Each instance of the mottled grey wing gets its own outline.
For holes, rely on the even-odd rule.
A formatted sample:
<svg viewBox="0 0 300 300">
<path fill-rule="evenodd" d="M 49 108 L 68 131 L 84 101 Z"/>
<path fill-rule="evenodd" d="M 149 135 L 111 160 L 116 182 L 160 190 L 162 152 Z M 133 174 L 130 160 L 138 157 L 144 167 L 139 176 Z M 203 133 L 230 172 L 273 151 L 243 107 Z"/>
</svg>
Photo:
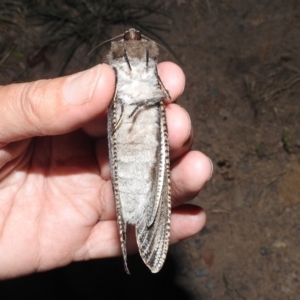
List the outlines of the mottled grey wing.
<svg viewBox="0 0 300 300">
<path fill-rule="evenodd" d="M 122 214 L 118 184 L 117 162 L 116 155 L 117 151 L 116 144 L 116 139 L 115 137 L 117 124 L 116 113 L 116 106 L 120 105 L 117 100 L 117 87 L 116 89 L 114 98 L 109 107 L 108 112 L 108 139 L 109 157 L 111 173 L 111 177 L 116 206 L 117 219 L 119 230 L 121 246 L 124 261 L 124 265 L 125 271 L 129 274 L 127 263 L 126 235 L 126 231 L 127 225 L 124 221 Z"/>
<path fill-rule="evenodd" d="M 171 200 L 170 191 L 169 149 L 168 136 L 164 102 L 160 101 L 160 130 L 161 142 L 158 150 L 159 156 L 157 160 L 156 172 L 158 173 L 161 166 L 163 166 L 162 174 L 163 178 L 163 184 L 161 194 L 155 216 L 150 226 L 149 223 L 149 218 L 142 218 L 136 226 L 136 234 L 137 242 L 140 254 L 143 260 L 153 273 L 157 273 L 161 268 L 165 260 L 169 245 L 170 225 Z M 148 207 L 148 211 L 146 212 L 146 216 L 151 216 L 155 203 L 150 203 Z M 151 200 L 155 202 L 155 197 Z M 156 194 L 154 190 L 153 194 Z"/>
</svg>

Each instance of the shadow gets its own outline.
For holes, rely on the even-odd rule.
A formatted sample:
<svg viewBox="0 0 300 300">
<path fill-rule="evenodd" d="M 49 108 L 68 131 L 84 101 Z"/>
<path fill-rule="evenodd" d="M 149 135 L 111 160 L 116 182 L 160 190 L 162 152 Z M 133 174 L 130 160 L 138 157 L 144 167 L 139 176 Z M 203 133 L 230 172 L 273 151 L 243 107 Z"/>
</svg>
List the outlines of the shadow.
<svg viewBox="0 0 300 300">
<path fill-rule="evenodd" d="M 144 264 L 138 254 L 129 256 L 129 266 L 131 275 L 127 275 L 123 268 L 123 259 L 119 258 L 73 263 L 65 267 L 46 272 L 0 282 L 1 299 L 19 299 L 23 298 L 32 299 L 64 299 L 73 297 L 79 299 L 134 299 L 192 299 L 188 292 L 176 284 L 175 279 L 177 269 L 174 259 L 169 255 L 162 270 L 157 274 L 152 274 Z"/>
</svg>

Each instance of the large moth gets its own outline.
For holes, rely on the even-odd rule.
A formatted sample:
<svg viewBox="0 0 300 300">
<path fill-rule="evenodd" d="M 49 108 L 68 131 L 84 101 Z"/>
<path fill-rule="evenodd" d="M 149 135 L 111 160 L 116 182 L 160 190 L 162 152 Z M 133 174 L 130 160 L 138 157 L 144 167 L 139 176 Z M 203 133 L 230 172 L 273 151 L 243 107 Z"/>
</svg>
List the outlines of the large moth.
<svg viewBox="0 0 300 300">
<path fill-rule="evenodd" d="M 144 262 L 154 274 L 160 270 L 165 260 L 168 249 L 170 230 L 170 213 L 171 209 L 170 188 L 170 168 L 168 134 L 166 120 L 165 106 L 163 100 L 170 97 L 168 92 L 164 87 L 157 73 L 157 65 L 158 47 L 155 42 L 145 37 L 138 31 L 134 29 L 129 29 L 120 41 L 112 42 L 110 51 L 107 57 L 108 64 L 115 70 L 116 78 L 116 88 L 114 98 L 108 109 L 108 134 L 109 156 L 113 188 L 116 205 L 117 219 L 124 262 L 126 272 L 129 273 L 127 265 L 126 232 L 128 224 L 135 225 L 136 239 L 140 254 Z"/>
</svg>

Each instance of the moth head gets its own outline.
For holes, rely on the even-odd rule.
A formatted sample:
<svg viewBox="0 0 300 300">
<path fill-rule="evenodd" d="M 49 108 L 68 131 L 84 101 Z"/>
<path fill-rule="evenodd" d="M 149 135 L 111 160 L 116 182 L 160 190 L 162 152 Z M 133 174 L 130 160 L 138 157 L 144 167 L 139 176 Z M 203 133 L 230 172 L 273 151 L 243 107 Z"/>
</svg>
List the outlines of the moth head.
<svg viewBox="0 0 300 300">
<path fill-rule="evenodd" d="M 141 40 L 142 36 L 140 32 L 140 31 L 137 30 L 133 28 L 130 29 L 124 33 L 124 41 L 137 40 Z"/>
</svg>

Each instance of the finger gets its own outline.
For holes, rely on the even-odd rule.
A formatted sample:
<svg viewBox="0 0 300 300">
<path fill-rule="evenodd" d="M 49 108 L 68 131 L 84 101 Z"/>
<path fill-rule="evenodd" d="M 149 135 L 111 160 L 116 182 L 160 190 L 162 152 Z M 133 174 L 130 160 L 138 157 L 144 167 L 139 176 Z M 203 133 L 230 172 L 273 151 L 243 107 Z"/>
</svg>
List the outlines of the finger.
<svg viewBox="0 0 300 300">
<path fill-rule="evenodd" d="M 121 254 L 121 250 L 118 226 L 116 221 L 106 221 L 97 223 L 83 248 L 79 250 L 77 254 L 75 254 L 75 260 L 90 259 L 120 256 Z M 201 208 L 194 205 L 184 205 L 172 210 L 171 220 L 170 243 L 171 245 L 177 242 L 190 237 L 198 233 L 204 226 L 206 221 L 206 217 L 205 213 Z M 137 252 L 137 245 L 133 234 L 127 238 L 128 240 L 127 245 L 128 253 L 132 253 Z"/>
<path fill-rule="evenodd" d="M 109 66 L 102 64 L 82 72 L 60 78 L 45 80 L 41 80 L 29 83 L 14 84 L 0 87 L 0 113 L 1 117 L 0 124 L 0 142 L 5 143 L 14 141 L 34 136 L 51 135 L 63 134 L 74 130 L 80 127 L 88 121 L 105 112 L 113 96 L 115 84 L 115 76 L 113 71 Z"/>
<path fill-rule="evenodd" d="M 185 239 L 189 238 L 195 235 L 201 231 L 205 225 L 206 221 L 206 215 L 204 211 L 201 207 L 194 205 L 190 204 L 186 204 L 172 209 L 171 222 L 170 240 L 170 244 L 173 244 Z"/>
<path fill-rule="evenodd" d="M 96 143 L 95 150 L 96 155 L 98 162 L 100 171 L 100 175 L 102 179 L 106 180 L 110 180 L 111 179 L 111 175 L 109 163 L 108 144 L 107 136 L 102 138 L 98 139 Z"/>
<path fill-rule="evenodd" d="M 163 62 L 159 64 L 158 65 L 158 73 L 164 85 L 164 87 L 168 90 L 171 97 L 171 102 L 175 101 L 179 96 L 183 93 L 185 85 L 185 76 L 181 68 L 177 65 L 171 62 Z"/>
<path fill-rule="evenodd" d="M 176 104 L 171 104 L 166 106 L 166 112 L 168 131 L 169 136 L 170 156 L 172 161 L 179 157 L 185 153 L 191 148 L 193 140 L 192 131 L 191 121 L 188 113 L 183 108 Z"/>
<path fill-rule="evenodd" d="M 186 154 L 179 159 L 171 165 L 171 184 L 172 202 L 172 206 L 175 207 L 188 201 L 194 198 L 199 192 L 210 178 L 212 174 L 212 164 L 210 159 L 204 154 L 198 151 L 191 151 Z"/>
</svg>

